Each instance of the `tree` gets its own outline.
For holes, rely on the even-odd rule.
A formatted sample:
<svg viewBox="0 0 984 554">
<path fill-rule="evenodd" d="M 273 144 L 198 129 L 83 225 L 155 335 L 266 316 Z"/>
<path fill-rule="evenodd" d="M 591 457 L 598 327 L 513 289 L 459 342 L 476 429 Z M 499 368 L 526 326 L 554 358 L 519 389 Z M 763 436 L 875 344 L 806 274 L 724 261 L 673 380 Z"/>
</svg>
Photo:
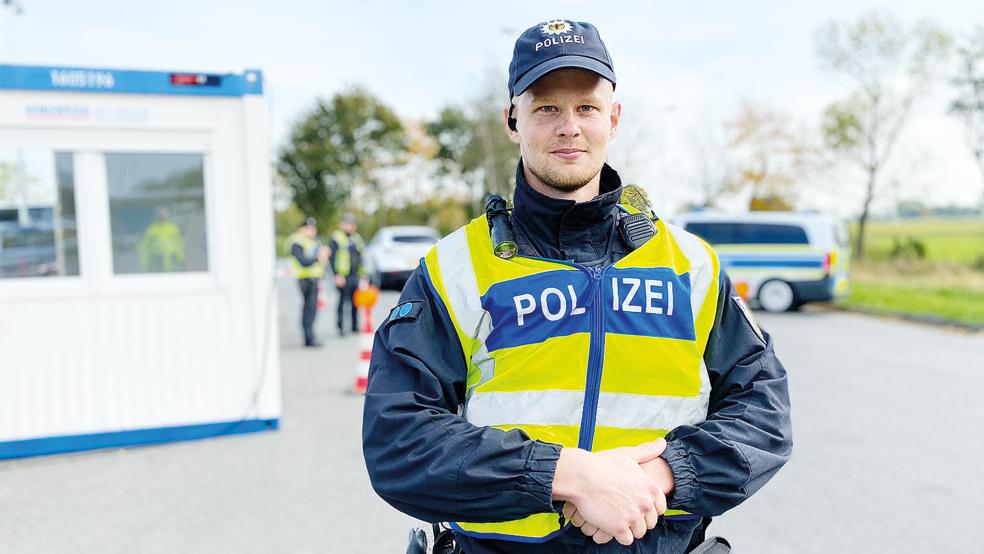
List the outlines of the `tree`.
<svg viewBox="0 0 984 554">
<path fill-rule="evenodd" d="M 713 122 L 709 119 L 705 119 L 691 129 L 688 143 L 695 166 L 688 180 L 696 185 L 699 196 L 692 207 L 710 208 L 719 196 L 733 192 L 737 189 L 733 165 L 728 147 L 727 128 L 718 121 Z"/>
<path fill-rule="evenodd" d="M 728 184 L 730 189 L 750 188 L 751 196 L 749 208 L 753 210 L 790 210 L 795 205 L 796 195 L 794 188 L 808 162 L 811 148 L 792 130 L 789 118 L 780 112 L 746 103 L 742 105 L 736 116 L 727 123 L 730 156 L 734 163 L 733 174 Z"/>
<path fill-rule="evenodd" d="M 38 179 L 29 173 L 25 167 L 21 164 L 13 162 L 4 162 L 0 161 L 0 201 L 4 201 L 14 203 L 22 203 L 30 198 L 30 193 L 34 185 L 37 183 Z"/>
<path fill-rule="evenodd" d="M 853 80 L 854 88 L 846 99 L 832 103 L 824 111 L 822 117 L 822 136 L 827 147 L 863 171 L 866 177 L 865 191 L 854 248 L 855 257 L 863 258 L 865 226 L 881 174 L 901 133 L 910 119 L 915 104 L 926 95 L 949 51 L 951 40 L 947 33 L 929 21 L 922 21 L 907 29 L 892 15 L 882 12 L 872 12 L 853 22 L 828 22 L 816 32 L 817 55 L 823 66 L 830 71 L 844 75 Z"/>
<path fill-rule="evenodd" d="M 515 171 L 519 156 L 518 148 L 509 138 L 505 131 L 501 111 L 506 101 L 501 88 L 506 79 L 497 74 L 490 73 L 483 90 L 464 106 L 450 105 L 442 109 L 437 118 L 427 124 L 428 133 L 434 137 L 438 144 L 437 158 L 440 162 L 442 174 L 453 176 L 471 184 L 475 200 L 481 199 L 486 193 L 510 194 L 515 183 Z"/>
<path fill-rule="evenodd" d="M 477 124 L 462 106 L 448 105 L 441 110 L 436 119 L 426 124 L 426 130 L 434 139 L 438 147 L 434 158 L 438 161 L 437 172 L 438 176 L 466 183 L 472 190 L 473 201 L 481 198 L 485 186 L 480 170 L 482 166 L 483 149 L 479 142 Z"/>
<path fill-rule="evenodd" d="M 951 104 L 950 113 L 961 118 L 964 125 L 966 142 L 972 153 L 984 183 L 984 27 L 978 27 L 973 35 L 966 37 L 958 49 L 960 68 L 959 75 L 952 81 L 958 90 L 958 96 Z M 982 191 L 981 206 L 984 207 L 984 191 Z"/>
<path fill-rule="evenodd" d="M 284 181 L 292 191 L 294 203 L 307 215 L 316 217 L 324 222 L 333 221 L 340 210 L 344 208 L 353 190 L 372 189 L 376 186 L 374 175 L 379 169 L 395 165 L 402 159 L 407 147 L 404 127 L 395 113 L 363 89 L 356 87 L 333 96 L 330 100 L 318 99 L 314 107 L 294 124 L 287 143 L 280 152 L 277 169 Z"/>
</svg>

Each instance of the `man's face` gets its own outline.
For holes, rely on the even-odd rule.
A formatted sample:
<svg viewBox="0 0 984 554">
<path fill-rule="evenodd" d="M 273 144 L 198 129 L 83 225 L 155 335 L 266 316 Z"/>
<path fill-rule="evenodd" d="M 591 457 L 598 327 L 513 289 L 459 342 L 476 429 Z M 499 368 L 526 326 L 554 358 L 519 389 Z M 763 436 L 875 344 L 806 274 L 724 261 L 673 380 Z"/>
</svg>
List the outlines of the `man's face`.
<svg viewBox="0 0 984 554">
<path fill-rule="evenodd" d="M 575 69 L 564 69 L 552 72 L 541 78 L 522 94 L 514 98 L 514 116 L 517 120 L 517 130 L 509 132 L 510 138 L 519 145 L 525 168 L 548 186 L 564 193 L 578 191 L 598 175 L 607 157 L 607 147 L 616 134 L 621 105 L 613 102 L 613 84 L 592 72 Z"/>
<path fill-rule="evenodd" d="M 356 223 L 347 221 L 342 221 L 340 224 L 340 228 L 344 233 L 349 234 L 353 233 L 356 229 Z"/>
</svg>

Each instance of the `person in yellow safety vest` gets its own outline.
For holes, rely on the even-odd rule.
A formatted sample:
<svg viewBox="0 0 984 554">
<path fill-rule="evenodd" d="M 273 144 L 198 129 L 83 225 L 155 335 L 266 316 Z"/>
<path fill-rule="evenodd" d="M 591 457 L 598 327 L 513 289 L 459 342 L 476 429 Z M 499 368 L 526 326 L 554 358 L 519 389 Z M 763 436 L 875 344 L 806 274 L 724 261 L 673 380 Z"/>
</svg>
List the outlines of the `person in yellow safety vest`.
<svg viewBox="0 0 984 554">
<path fill-rule="evenodd" d="M 372 486 L 383 499 L 404 513 L 429 522 L 449 522 L 458 551 L 472 553 L 690 552 L 703 541 L 710 518 L 733 508 L 760 489 L 789 459 L 792 443 L 786 371 L 775 355 L 770 337 L 755 325 L 709 244 L 655 216 L 651 209 L 621 204 L 623 189 L 617 172 L 604 162 L 621 117 L 621 105 L 613 100 L 615 77 L 612 62 L 595 26 L 586 23 L 555 19 L 530 27 L 517 39 L 509 72 L 509 103 L 503 110 L 503 129 L 520 150 L 512 208 L 495 208 L 439 241 L 424 258 L 374 338 L 363 420 L 363 451 Z M 512 226 L 514 248 L 499 248 L 503 221 Z"/>
<path fill-rule="evenodd" d="M 143 269 L 149 272 L 167 272 L 180 271 L 183 267 L 185 260 L 185 246 L 180 227 L 170 219 L 169 209 L 159 208 L 156 212 L 156 219 L 146 228 L 138 247 L 138 252 Z"/>
<path fill-rule="evenodd" d="M 336 321 L 339 336 L 344 336 L 345 328 L 343 317 L 345 310 L 345 304 L 349 304 L 350 320 L 350 327 L 353 332 L 358 332 L 358 308 L 353 304 L 352 297 L 357 287 L 367 282 L 367 274 L 362 260 L 365 247 L 364 241 L 357 232 L 357 224 L 354 215 L 346 212 L 339 223 L 339 228 L 332 233 L 330 244 L 330 263 L 334 276 L 334 282 L 339 294 L 337 305 L 337 317 Z"/>
<path fill-rule="evenodd" d="M 301 316 L 301 324 L 304 337 L 304 346 L 309 347 L 320 347 L 321 343 L 316 340 L 314 330 L 314 324 L 317 312 L 317 300 L 319 283 L 325 273 L 325 266 L 329 253 L 327 247 L 318 242 L 316 220 L 309 217 L 303 223 L 296 232 L 289 236 L 287 240 L 287 247 L 291 254 L 290 260 L 294 276 L 297 280 L 302 297 L 303 305 Z"/>
</svg>

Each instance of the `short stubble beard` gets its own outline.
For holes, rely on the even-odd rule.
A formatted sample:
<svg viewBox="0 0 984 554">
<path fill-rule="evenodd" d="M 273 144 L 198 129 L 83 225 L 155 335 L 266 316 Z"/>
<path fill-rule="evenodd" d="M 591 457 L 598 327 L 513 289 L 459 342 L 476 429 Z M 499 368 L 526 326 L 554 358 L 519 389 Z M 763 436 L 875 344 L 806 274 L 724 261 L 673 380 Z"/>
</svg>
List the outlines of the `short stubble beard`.
<svg viewBox="0 0 984 554">
<path fill-rule="evenodd" d="M 553 189 L 567 194 L 575 192 L 579 190 L 585 186 L 600 173 L 600 167 L 597 172 L 589 176 L 584 177 L 577 175 L 570 176 L 554 175 L 549 171 L 542 173 L 538 172 L 535 168 L 528 166 L 529 171 L 541 181 L 545 185 Z"/>
</svg>

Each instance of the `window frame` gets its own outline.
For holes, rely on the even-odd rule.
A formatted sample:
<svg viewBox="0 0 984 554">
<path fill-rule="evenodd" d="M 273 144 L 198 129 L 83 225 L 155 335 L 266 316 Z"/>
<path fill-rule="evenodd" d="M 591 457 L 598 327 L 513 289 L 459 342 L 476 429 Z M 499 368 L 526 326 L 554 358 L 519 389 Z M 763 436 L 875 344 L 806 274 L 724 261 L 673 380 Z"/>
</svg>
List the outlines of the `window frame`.
<svg viewBox="0 0 984 554">
<path fill-rule="evenodd" d="M 115 297 L 196 293 L 211 294 L 223 289 L 219 281 L 227 260 L 217 250 L 222 234 L 221 213 L 217 206 L 217 177 L 214 170 L 217 133 L 206 131 L 186 131 L 162 133 L 155 130 L 29 129 L 0 129 L 0 148 L 42 148 L 57 152 L 70 152 L 73 157 L 76 233 L 79 262 L 79 276 L 32 277 L 0 279 L 0 301 L 13 302 L 98 295 Z M 113 273 L 112 244 L 105 153 L 171 154 L 171 153 L 202 155 L 205 208 L 206 249 L 207 271 L 118 274 Z"/>
</svg>

